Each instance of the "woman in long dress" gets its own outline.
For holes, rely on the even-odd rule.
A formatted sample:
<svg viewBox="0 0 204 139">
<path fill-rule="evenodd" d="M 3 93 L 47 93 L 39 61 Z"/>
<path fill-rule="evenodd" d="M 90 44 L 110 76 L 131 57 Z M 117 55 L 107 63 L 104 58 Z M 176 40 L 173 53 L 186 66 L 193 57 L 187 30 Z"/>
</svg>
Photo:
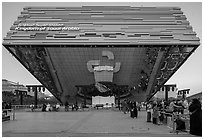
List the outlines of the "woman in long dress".
<svg viewBox="0 0 204 139">
<path fill-rule="evenodd" d="M 134 117 L 136 117 L 136 119 L 138 115 L 137 102 L 134 102 L 133 105 L 133 109 Z"/>
<path fill-rule="evenodd" d="M 153 124 L 158 124 L 158 120 L 159 116 L 158 108 L 156 103 L 154 103 L 152 107 L 153 109 L 152 118 Z"/>
<path fill-rule="evenodd" d="M 200 136 L 202 136 L 202 115 L 201 104 L 199 100 L 197 99 L 192 99 L 192 102 L 190 106 L 189 105 L 190 117 L 190 134 Z"/>
</svg>

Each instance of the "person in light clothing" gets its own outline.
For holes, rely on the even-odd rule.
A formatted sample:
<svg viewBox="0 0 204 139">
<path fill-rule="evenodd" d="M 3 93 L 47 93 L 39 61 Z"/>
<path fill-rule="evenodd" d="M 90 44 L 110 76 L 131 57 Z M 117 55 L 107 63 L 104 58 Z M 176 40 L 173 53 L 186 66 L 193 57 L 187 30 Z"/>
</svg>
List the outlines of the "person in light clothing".
<svg viewBox="0 0 204 139">
<path fill-rule="evenodd" d="M 56 105 L 56 110 L 58 111 L 60 108 L 60 104 L 58 102 Z"/>
<path fill-rule="evenodd" d="M 48 102 L 46 109 L 46 111 L 51 111 L 51 106 Z"/>
</svg>

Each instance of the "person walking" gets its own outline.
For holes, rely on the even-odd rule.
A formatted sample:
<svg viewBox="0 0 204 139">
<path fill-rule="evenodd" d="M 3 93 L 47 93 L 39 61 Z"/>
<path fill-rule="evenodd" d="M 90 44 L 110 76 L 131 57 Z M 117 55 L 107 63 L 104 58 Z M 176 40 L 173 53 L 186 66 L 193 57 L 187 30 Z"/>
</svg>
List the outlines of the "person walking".
<svg viewBox="0 0 204 139">
<path fill-rule="evenodd" d="M 33 102 L 30 106 L 32 112 L 34 112 L 34 105 Z"/>
<path fill-rule="evenodd" d="M 192 99 L 192 102 L 189 107 L 190 117 L 190 134 L 198 136 L 202 136 L 202 115 L 201 104 L 199 100 L 197 99 Z"/>
<path fill-rule="evenodd" d="M 76 105 L 72 104 L 72 111 L 74 111 L 75 106 Z"/>
<path fill-rule="evenodd" d="M 51 113 L 51 106 L 48 102 L 46 109 L 46 111 L 50 111 Z"/>
<path fill-rule="evenodd" d="M 130 102 L 130 117 L 133 118 L 134 118 L 133 106 L 133 102 Z"/>
<path fill-rule="evenodd" d="M 128 110 L 126 111 L 130 112 L 131 110 L 131 101 L 129 100 L 128 99 L 127 104 Z"/>
<path fill-rule="evenodd" d="M 46 112 L 46 107 L 47 107 L 45 103 L 44 103 L 42 107 L 42 112 Z"/>
<path fill-rule="evenodd" d="M 125 115 L 127 112 L 128 107 L 127 109 L 128 106 L 127 105 L 127 101 L 125 100 L 123 101 L 122 102 L 122 110 Z"/>
<path fill-rule="evenodd" d="M 153 121 L 152 119 L 153 123 L 154 124 L 158 124 L 158 120 L 159 116 L 158 108 L 156 103 L 154 103 L 152 107 L 153 107 L 153 111 L 152 115 Z"/>
<path fill-rule="evenodd" d="M 150 103 L 148 104 L 146 104 L 147 116 L 147 122 L 151 122 L 151 113 L 152 107 Z"/>
<path fill-rule="evenodd" d="M 60 104 L 58 102 L 56 105 L 56 111 L 59 111 L 60 107 Z"/>
<path fill-rule="evenodd" d="M 78 102 L 76 102 L 74 106 L 74 107 L 77 112 L 79 107 L 78 106 Z"/>
<path fill-rule="evenodd" d="M 65 111 L 69 111 L 69 104 L 66 100 L 65 105 Z"/>
<path fill-rule="evenodd" d="M 133 118 L 137 118 L 138 114 L 138 108 L 137 110 L 138 103 L 137 102 L 133 102 Z"/>
</svg>

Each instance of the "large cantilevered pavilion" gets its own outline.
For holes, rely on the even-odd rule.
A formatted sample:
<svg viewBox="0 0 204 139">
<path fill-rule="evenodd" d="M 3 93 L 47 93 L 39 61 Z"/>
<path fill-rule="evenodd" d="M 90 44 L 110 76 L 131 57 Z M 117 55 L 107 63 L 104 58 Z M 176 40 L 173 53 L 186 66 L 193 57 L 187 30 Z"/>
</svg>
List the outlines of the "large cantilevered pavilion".
<svg viewBox="0 0 204 139">
<path fill-rule="evenodd" d="M 196 49 L 200 45 L 200 41 L 189 22 L 179 7 L 141 7 L 119 6 L 83 6 L 81 7 L 25 7 L 18 18 L 12 25 L 3 42 L 4 47 L 44 86 L 61 102 L 80 100 L 98 95 L 105 96 L 112 96 L 130 98 L 139 101 L 149 100 L 157 91 L 161 86 L 165 84 L 168 80 L 182 65 Z"/>
</svg>

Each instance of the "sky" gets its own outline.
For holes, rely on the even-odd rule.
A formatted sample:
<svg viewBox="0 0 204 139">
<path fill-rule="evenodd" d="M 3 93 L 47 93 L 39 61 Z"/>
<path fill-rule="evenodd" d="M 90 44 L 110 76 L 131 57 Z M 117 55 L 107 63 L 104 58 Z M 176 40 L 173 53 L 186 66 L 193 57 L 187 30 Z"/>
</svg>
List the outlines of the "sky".
<svg viewBox="0 0 204 139">
<path fill-rule="evenodd" d="M 125 3 L 119 2 L 117 5 L 126 5 L 139 7 L 141 6 L 145 7 L 145 6 L 149 7 L 164 6 L 168 7 L 173 6 L 180 7 L 195 32 L 200 39 L 201 44 L 196 50 L 172 77 L 168 80 L 166 84 L 176 84 L 178 89 L 179 90 L 186 89 L 190 89 L 190 95 L 198 93 L 202 91 L 202 33 L 202 6 L 201 2 L 192 3 L 186 2 L 175 2 L 169 3 L 171 2 L 158 2 L 152 3 L 154 2 Z M 71 6 L 94 5 L 108 5 L 117 6 L 116 3 L 111 2 L 111 3 L 82 3 L 83 2 L 77 3 L 50 3 L 52 2 L 45 3 L 41 3 L 37 2 L 37 3 L 26 2 L 20 3 L 21 2 L 16 3 L 12 2 L 4 2 L 2 5 L 2 41 L 11 26 L 20 14 L 23 8 L 23 7 L 30 6 Z M 38 80 L 29 73 L 20 63 L 17 59 L 15 59 L 2 45 L 2 61 L 1 59 L 2 65 L 2 79 L 4 79 L 26 85 L 31 84 L 40 84 Z"/>
</svg>

